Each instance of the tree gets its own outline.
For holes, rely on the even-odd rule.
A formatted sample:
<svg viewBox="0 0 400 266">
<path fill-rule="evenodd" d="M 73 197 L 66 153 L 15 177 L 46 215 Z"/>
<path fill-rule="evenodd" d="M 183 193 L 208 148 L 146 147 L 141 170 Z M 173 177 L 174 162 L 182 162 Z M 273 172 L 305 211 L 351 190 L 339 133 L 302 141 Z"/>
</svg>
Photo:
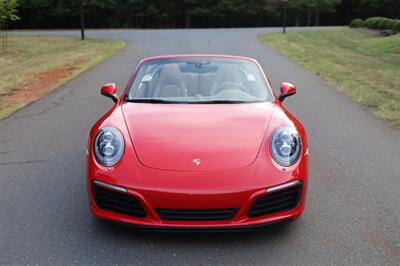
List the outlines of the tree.
<svg viewBox="0 0 400 266">
<path fill-rule="evenodd" d="M 315 14 L 315 26 L 319 26 L 320 24 L 320 15 L 321 11 L 328 12 L 332 12 L 334 11 L 336 6 L 342 2 L 342 0 L 313 0 L 314 4 Z"/>
<path fill-rule="evenodd" d="M 282 0 L 85 0 L 85 25 L 89 28 L 117 28 L 121 27 L 152 28 L 208 27 L 223 27 L 280 26 L 282 21 Z M 289 0 L 288 7 L 288 25 L 346 25 L 354 18 L 358 17 L 363 19 L 373 16 L 383 16 L 391 18 L 400 18 L 400 0 Z M 14 28 L 79 28 L 79 22 L 80 0 L 18 0 L 19 6 L 19 15 L 24 19 L 11 25 Z"/>
<path fill-rule="evenodd" d="M 334 11 L 335 11 L 336 6 L 342 2 L 342 0 L 289 0 L 289 7 L 290 11 L 295 13 L 296 22 L 296 26 L 300 26 L 302 17 L 306 15 L 306 25 L 310 27 L 311 23 L 312 15 L 315 14 L 315 27 L 320 25 L 320 12 L 328 13 Z"/>
<path fill-rule="evenodd" d="M 81 36 L 81 40 L 84 40 L 85 38 L 85 28 L 84 11 L 85 13 L 84 5 L 84 3 L 85 5 L 84 0 L 81 0 L 80 3 L 80 24 Z"/>
<path fill-rule="evenodd" d="M 354 10 L 360 12 L 360 11 L 366 15 L 360 14 L 353 14 L 353 16 L 360 16 L 364 18 L 375 16 L 386 16 L 391 18 L 400 19 L 400 0 L 352 0 L 354 6 L 355 6 Z"/>
<path fill-rule="evenodd" d="M 313 0 L 292 0 L 290 1 L 289 2 L 289 9 L 290 11 L 295 13 L 294 17 L 296 18 L 296 26 L 300 26 L 301 24 L 301 18 L 306 15 L 306 21 L 305 25 L 310 26 L 311 22 L 311 18 L 313 9 L 315 5 L 315 1 Z"/>
<path fill-rule="evenodd" d="M 4 52 L 7 48 L 7 32 L 8 28 L 11 23 L 20 19 L 17 15 L 16 16 L 18 7 L 19 6 L 17 0 L 0 0 L 0 28 L 3 33 L 2 49 Z"/>
</svg>

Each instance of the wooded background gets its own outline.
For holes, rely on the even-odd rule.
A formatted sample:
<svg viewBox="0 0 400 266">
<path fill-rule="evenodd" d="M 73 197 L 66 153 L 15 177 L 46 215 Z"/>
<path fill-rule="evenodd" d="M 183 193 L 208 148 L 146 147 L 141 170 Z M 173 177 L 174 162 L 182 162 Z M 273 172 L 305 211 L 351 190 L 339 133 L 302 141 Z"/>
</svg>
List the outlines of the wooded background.
<svg viewBox="0 0 400 266">
<path fill-rule="evenodd" d="M 86 27 L 93 28 L 190 28 L 231 27 L 278 26 L 282 25 L 282 0 L 277 0 L 84 0 Z M 373 16 L 383 16 L 393 18 L 400 18 L 400 0 L 289 0 L 288 7 L 288 26 L 339 25 L 348 25 L 353 18 L 365 18 Z M 18 16 L 22 18 L 9 26 L 12 28 L 79 28 L 79 8 L 81 0 L 19 0 L 19 9 Z"/>
</svg>

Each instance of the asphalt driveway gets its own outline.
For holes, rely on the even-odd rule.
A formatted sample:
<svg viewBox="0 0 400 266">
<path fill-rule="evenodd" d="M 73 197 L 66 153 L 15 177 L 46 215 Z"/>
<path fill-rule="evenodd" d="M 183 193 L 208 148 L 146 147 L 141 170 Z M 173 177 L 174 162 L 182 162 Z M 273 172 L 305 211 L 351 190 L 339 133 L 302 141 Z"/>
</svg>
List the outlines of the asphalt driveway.
<svg viewBox="0 0 400 266">
<path fill-rule="evenodd" d="M 256 37 L 258 33 L 280 29 L 265 28 L 261 29 L 159 30 L 136 30 L 88 31 L 87 36 L 94 37 L 123 39 L 126 43 L 125 49 L 43 98 L 0 122 L 0 264 L 70 264 L 199 265 L 332 264 L 400 264 L 400 130 L 392 128 L 315 76 L 291 62 L 275 51 L 263 45 Z M 168 234 L 137 232 L 128 227 L 99 223 L 89 215 L 85 185 L 85 146 L 90 127 L 113 103 L 100 95 L 99 88 L 103 83 L 116 82 L 120 92 L 139 59 L 149 56 L 179 53 L 218 53 L 249 56 L 258 59 L 277 89 L 283 80 L 297 84 L 299 94 L 286 100 L 285 104 L 303 123 L 308 130 L 310 149 L 310 183 L 308 205 L 303 216 L 294 223 L 272 226 L 264 230 L 253 233 L 213 234 Z M 80 34 L 76 32 L 44 32 L 44 34 Z"/>
</svg>

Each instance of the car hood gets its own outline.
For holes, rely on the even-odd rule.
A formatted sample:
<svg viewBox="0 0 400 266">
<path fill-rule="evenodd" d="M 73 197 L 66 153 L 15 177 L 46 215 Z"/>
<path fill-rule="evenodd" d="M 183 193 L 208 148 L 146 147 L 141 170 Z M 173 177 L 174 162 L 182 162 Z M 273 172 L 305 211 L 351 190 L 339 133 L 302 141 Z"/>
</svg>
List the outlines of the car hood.
<svg viewBox="0 0 400 266">
<path fill-rule="evenodd" d="M 143 165 L 154 168 L 177 171 L 211 171 L 244 167 L 252 164 L 256 159 L 274 109 L 274 103 L 264 102 L 266 103 L 237 104 L 160 104 L 138 103 L 123 103 L 122 108 L 127 127 L 137 155 L 139 160 Z"/>
</svg>

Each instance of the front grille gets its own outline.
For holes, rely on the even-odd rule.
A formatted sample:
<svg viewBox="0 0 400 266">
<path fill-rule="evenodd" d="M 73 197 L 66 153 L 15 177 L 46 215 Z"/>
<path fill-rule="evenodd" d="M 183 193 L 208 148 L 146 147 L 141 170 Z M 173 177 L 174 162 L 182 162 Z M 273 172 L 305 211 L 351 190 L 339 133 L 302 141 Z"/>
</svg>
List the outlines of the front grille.
<svg viewBox="0 0 400 266">
<path fill-rule="evenodd" d="M 285 189 L 275 192 L 266 194 L 258 197 L 249 210 L 247 214 L 248 217 L 256 217 L 285 210 L 289 210 L 296 207 L 300 199 L 302 183 L 298 184 L 298 185 Z"/>
<path fill-rule="evenodd" d="M 201 221 L 230 220 L 234 217 L 238 210 L 238 208 L 220 209 L 164 209 L 160 208 L 155 210 L 162 220 L 191 221 Z"/>
<path fill-rule="evenodd" d="M 135 197 L 128 195 L 124 193 L 116 192 L 93 184 L 93 195 L 97 206 L 102 209 L 124 214 L 137 217 L 145 217 L 146 213 L 145 211 L 139 202 Z"/>
</svg>

